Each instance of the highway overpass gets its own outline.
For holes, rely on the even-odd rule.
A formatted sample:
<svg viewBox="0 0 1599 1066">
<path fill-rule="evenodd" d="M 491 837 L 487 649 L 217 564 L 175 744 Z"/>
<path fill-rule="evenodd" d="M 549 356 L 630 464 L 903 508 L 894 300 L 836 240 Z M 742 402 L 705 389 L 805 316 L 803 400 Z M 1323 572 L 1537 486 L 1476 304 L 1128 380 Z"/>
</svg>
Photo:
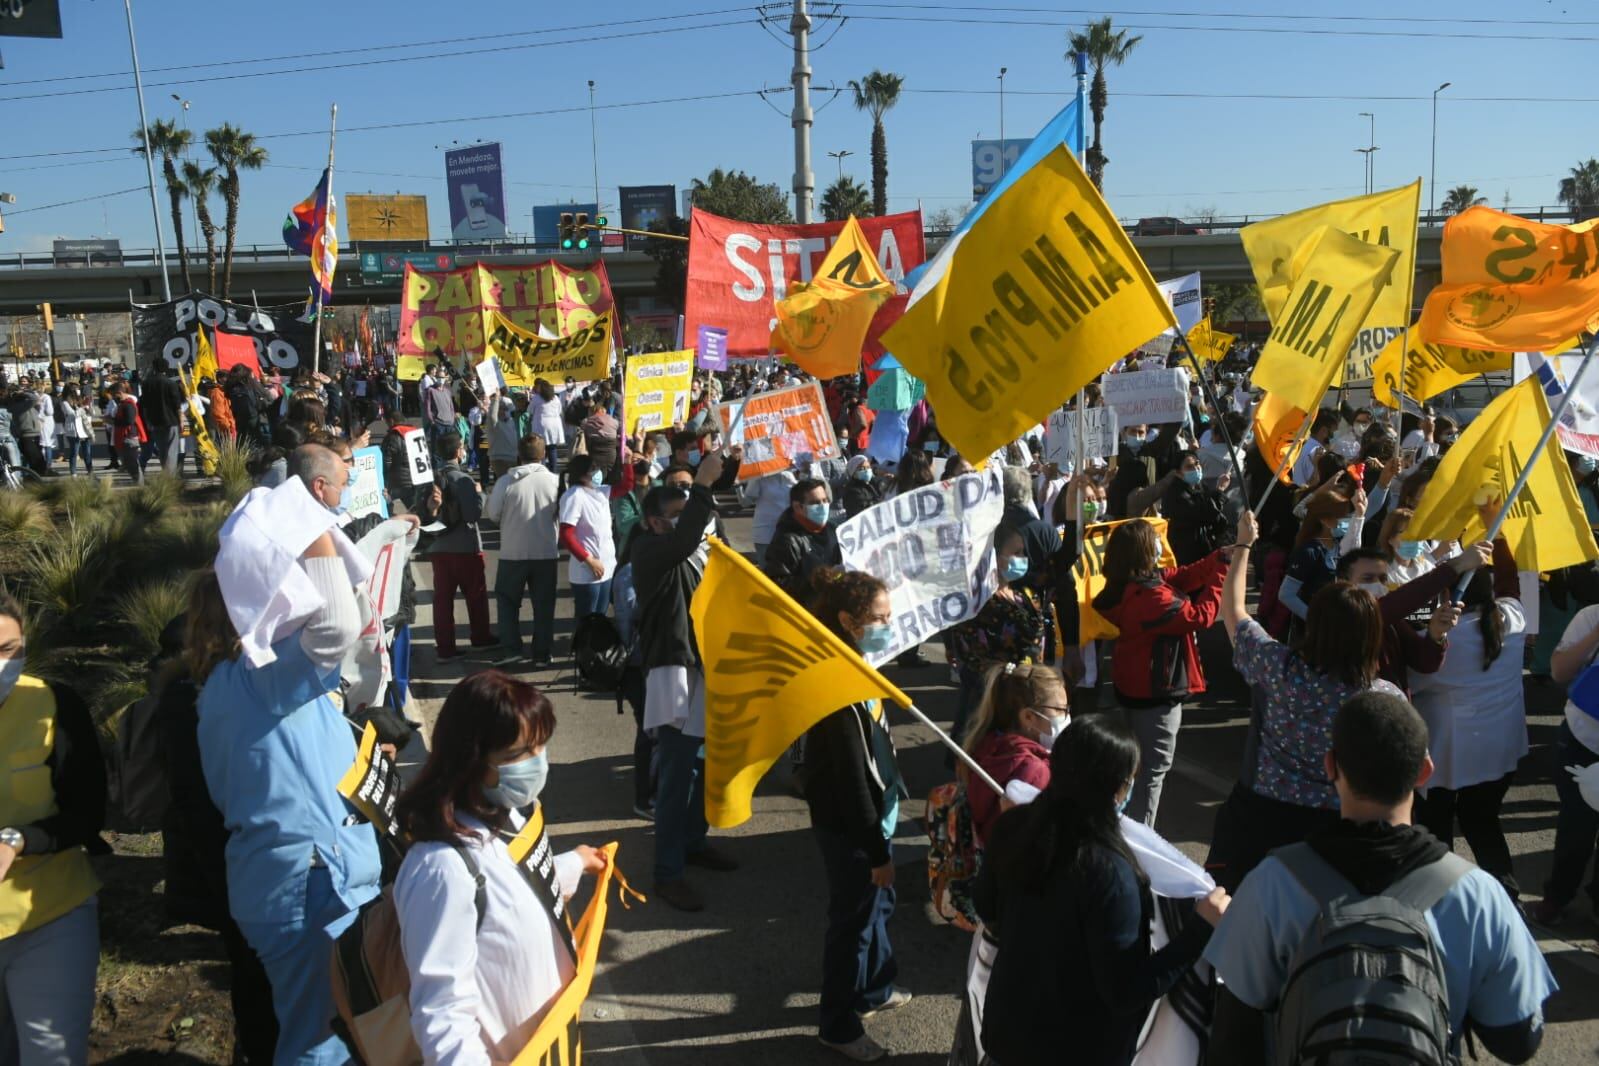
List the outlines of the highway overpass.
<svg viewBox="0 0 1599 1066">
<path fill-rule="evenodd" d="M 64 267 L 54 265 L 50 255 L 7 255 L 0 249 L 0 315 L 32 313 L 41 302 L 52 302 L 57 313 L 125 311 L 130 303 L 160 303 L 162 289 L 153 251 L 124 251 L 120 265 Z M 1190 235 L 1133 237 L 1133 242 L 1158 280 L 1200 271 L 1210 284 L 1248 281 L 1252 277 L 1237 231 Z M 281 247 L 255 246 L 236 251 L 231 288 L 236 301 L 268 304 L 301 301 L 306 297 L 310 271 L 304 258 L 293 258 Z M 344 305 L 398 303 L 400 285 L 396 277 L 363 274 L 359 249 L 341 253 L 333 303 Z M 514 243 L 492 249 L 468 251 L 440 243 L 414 249 L 451 255 L 462 266 L 480 259 L 501 264 L 528 264 L 553 257 L 574 266 L 592 261 L 596 253 L 559 253 L 549 247 Z M 653 294 L 656 263 L 642 252 L 624 251 L 603 254 L 613 289 L 626 308 L 629 298 Z M 1442 227 L 1425 227 L 1419 232 L 1417 302 L 1437 278 Z M 191 275 L 202 279 L 206 273 L 204 257 L 190 256 Z M 174 256 L 167 259 L 175 295 L 180 291 L 179 272 Z M 930 247 L 940 243 L 945 234 L 929 233 Z"/>
</svg>

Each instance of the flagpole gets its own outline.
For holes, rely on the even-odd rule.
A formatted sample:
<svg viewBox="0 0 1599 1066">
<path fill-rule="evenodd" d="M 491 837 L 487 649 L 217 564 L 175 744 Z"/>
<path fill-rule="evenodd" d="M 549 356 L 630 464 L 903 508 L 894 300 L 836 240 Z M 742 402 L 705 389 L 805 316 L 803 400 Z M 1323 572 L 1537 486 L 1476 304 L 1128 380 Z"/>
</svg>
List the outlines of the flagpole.
<svg viewBox="0 0 1599 1066">
<path fill-rule="evenodd" d="M 1490 544 L 1496 539 L 1509 515 L 1516 498 L 1526 485 L 1537 462 L 1546 449 L 1593 358 L 1597 335 L 1590 335 L 1583 345 L 1583 357 L 1576 372 L 1567 384 L 1560 401 L 1513 485 L 1502 502 L 1499 510 L 1487 531 L 1485 539 Z M 1473 573 L 1468 571 L 1458 582 L 1453 595 L 1454 603 L 1461 603 Z"/>
<path fill-rule="evenodd" d="M 1302 425 L 1276 468 L 1270 481 L 1253 511 L 1258 516 L 1262 511 L 1274 488 L 1280 481 L 1296 452 L 1302 448 L 1304 441 L 1308 436 L 1314 421 L 1314 416 L 1307 414 Z"/>
<path fill-rule="evenodd" d="M 933 730 L 939 741 L 948 747 L 952 752 L 967 768 L 1002 798 L 1005 794 L 1004 788 L 977 763 L 960 745 L 918 708 L 913 704 L 905 705 L 905 709 L 922 723 Z"/>
<path fill-rule="evenodd" d="M 1236 446 L 1233 442 L 1222 418 L 1220 404 L 1209 381 L 1204 374 L 1199 362 L 1186 337 L 1179 327 L 1177 331 L 1178 339 L 1191 365 L 1211 407 L 1216 413 L 1216 420 L 1212 428 L 1219 428 L 1223 438 L 1227 443 L 1230 465 L 1238 482 L 1241 500 L 1247 501 L 1247 486 L 1238 459 Z"/>
<path fill-rule="evenodd" d="M 1419 250 L 1419 208 L 1420 184 L 1418 178 L 1415 216 L 1417 221 L 1412 243 L 1413 251 L 1411 269 L 1406 280 L 1407 299 L 1405 305 L 1405 312 L 1401 334 L 1400 373 L 1395 398 L 1398 405 L 1395 415 L 1396 432 L 1402 425 L 1405 374 L 1408 354 L 1408 333 L 1414 296 L 1415 262 L 1416 254 Z"/>
<path fill-rule="evenodd" d="M 328 200 L 327 215 L 324 219 L 324 232 L 321 243 L 326 246 L 325 226 L 332 223 L 334 197 L 333 184 L 337 107 L 335 102 L 331 107 L 329 148 L 327 168 L 327 196 Z M 318 295 L 314 328 L 313 363 L 313 373 L 320 373 L 322 306 L 320 294 L 320 283 L 318 283 Z M 321 254 L 323 248 L 312 248 L 313 259 Z M 329 281 L 330 290 L 332 280 L 330 276 Z"/>
<path fill-rule="evenodd" d="M 1079 485 L 1077 503 L 1070 516 L 1075 528 L 1076 552 L 1080 558 L 1083 549 L 1085 532 L 1081 506 L 1085 484 L 1081 479 L 1086 471 L 1086 387 L 1080 387 L 1077 394 L 1077 453 L 1073 474 Z M 1077 114 L 1077 142 L 1074 146 L 1079 162 L 1086 169 L 1086 123 L 1084 118 L 1087 108 L 1088 81 L 1086 52 L 1078 51 L 1074 56 Z M 1005 158 L 1002 138 L 1001 147 L 1001 159 Z"/>
</svg>

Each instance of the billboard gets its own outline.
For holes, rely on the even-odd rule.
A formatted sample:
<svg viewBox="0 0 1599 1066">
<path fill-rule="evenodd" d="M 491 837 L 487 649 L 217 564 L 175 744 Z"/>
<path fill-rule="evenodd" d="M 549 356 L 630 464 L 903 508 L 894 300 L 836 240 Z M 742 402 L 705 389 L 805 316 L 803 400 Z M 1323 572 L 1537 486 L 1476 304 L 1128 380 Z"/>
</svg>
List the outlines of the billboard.
<svg viewBox="0 0 1599 1066">
<path fill-rule="evenodd" d="M 619 187 L 619 193 L 621 225 L 624 229 L 649 230 L 652 223 L 668 219 L 676 213 L 677 190 L 673 184 L 635 187 Z M 648 245 L 649 238 L 626 234 L 626 245 L 627 250 L 641 250 Z"/>
<path fill-rule="evenodd" d="M 501 238 L 506 235 L 506 212 L 500 143 L 491 142 L 445 151 L 446 181 L 452 236 L 458 240 Z"/>
<path fill-rule="evenodd" d="M 55 239 L 52 244 L 53 262 L 56 267 L 112 266 L 121 265 L 122 257 L 119 239 Z"/>
<path fill-rule="evenodd" d="M 346 193 L 344 206 L 344 217 L 349 241 L 427 241 L 429 233 L 426 196 L 405 194 L 381 195 Z"/>
<path fill-rule="evenodd" d="M 0 4 L 0 36 L 59 38 L 63 37 L 60 9 L 60 0 L 3 0 Z"/>
<path fill-rule="evenodd" d="M 536 243 L 554 246 L 559 243 L 559 227 L 560 215 L 564 213 L 588 213 L 591 219 L 598 215 L 597 206 L 593 203 L 579 203 L 539 205 L 533 209 L 534 239 Z"/>
<path fill-rule="evenodd" d="M 1021 154 L 1031 142 L 1031 138 L 998 140 L 972 140 L 973 202 L 981 199 L 1014 165 Z"/>
</svg>

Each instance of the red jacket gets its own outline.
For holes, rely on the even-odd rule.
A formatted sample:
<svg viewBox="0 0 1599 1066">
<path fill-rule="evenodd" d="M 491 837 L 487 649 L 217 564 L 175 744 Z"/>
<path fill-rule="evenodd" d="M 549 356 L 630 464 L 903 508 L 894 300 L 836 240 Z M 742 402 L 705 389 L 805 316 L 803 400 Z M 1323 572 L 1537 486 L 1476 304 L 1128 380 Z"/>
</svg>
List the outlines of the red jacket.
<svg viewBox="0 0 1599 1066">
<path fill-rule="evenodd" d="M 1166 570 L 1160 577 L 1128 584 L 1116 599 L 1110 586 L 1092 601 L 1096 610 L 1120 630 L 1112 657 L 1112 679 L 1119 700 L 1132 707 L 1168 704 L 1205 692 L 1206 685 L 1193 634 L 1209 627 L 1216 619 L 1228 561 L 1221 550 L 1185 567 Z"/>
<path fill-rule="evenodd" d="M 973 754 L 974 761 L 1002 786 L 1019 779 L 1041 790 L 1048 786 L 1051 774 L 1050 751 L 1033 739 L 1019 734 L 994 730 L 980 741 Z M 1001 813 L 1000 798 L 981 780 L 971 779 L 967 787 L 967 801 L 972 817 L 976 843 L 980 846 L 984 844 Z"/>
</svg>

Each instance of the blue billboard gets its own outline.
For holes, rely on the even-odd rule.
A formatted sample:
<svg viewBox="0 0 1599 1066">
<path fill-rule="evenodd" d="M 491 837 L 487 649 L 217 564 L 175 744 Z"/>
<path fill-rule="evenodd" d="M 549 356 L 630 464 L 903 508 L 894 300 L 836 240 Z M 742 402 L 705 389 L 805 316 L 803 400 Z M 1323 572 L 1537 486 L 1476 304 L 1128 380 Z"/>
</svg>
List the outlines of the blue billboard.
<svg viewBox="0 0 1599 1066">
<path fill-rule="evenodd" d="M 1007 139 L 1002 142 L 998 140 L 972 140 L 973 186 L 973 201 L 980 200 L 1014 165 L 1021 154 L 1031 143 L 1031 138 Z"/>
<path fill-rule="evenodd" d="M 491 142 L 445 151 L 445 161 L 452 236 L 458 240 L 502 238 L 506 235 L 506 210 L 500 143 Z"/>
<path fill-rule="evenodd" d="M 545 205 L 537 205 L 533 210 L 534 238 L 537 243 L 555 245 L 559 240 L 559 222 L 561 214 L 585 212 L 593 219 L 599 214 L 596 205 L 591 203 L 580 203 Z"/>
</svg>

